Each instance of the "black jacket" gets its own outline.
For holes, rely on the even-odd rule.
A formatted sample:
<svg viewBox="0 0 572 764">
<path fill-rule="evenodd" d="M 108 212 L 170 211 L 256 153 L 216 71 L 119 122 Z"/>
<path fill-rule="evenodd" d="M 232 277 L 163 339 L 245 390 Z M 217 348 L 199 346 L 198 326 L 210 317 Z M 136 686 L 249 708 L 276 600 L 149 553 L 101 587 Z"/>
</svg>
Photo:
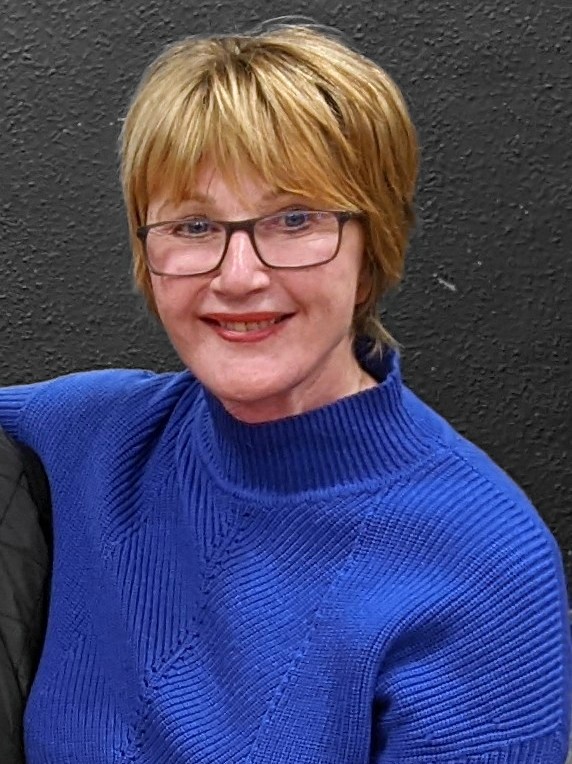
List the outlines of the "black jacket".
<svg viewBox="0 0 572 764">
<path fill-rule="evenodd" d="M 0 430 L 0 763 L 5 764 L 19 764 L 23 762 L 22 722 L 24 707 L 38 662 L 45 629 L 51 550 L 49 496 L 45 474 L 38 460 L 31 451 L 19 447 Z"/>
</svg>

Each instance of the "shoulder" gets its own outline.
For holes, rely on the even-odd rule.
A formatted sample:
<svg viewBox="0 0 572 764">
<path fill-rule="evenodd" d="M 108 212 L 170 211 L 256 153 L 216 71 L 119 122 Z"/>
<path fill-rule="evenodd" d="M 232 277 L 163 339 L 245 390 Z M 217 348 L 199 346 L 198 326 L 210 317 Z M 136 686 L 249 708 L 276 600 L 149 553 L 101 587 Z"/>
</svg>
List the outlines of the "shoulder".
<svg viewBox="0 0 572 764">
<path fill-rule="evenodd" d="M 425 441 L 431 444 L 425 464 L 410 476 L 412 489 L 419 483 L 430 489 L 432 508 L 455 506 L 456 514 L 469 514 L 473 517 L 477 511 L 481 520 L 500 524 L 504 512 L 511 511 L 537 525 L 542 525 L 541 518 L 525 493 L 509 475 L 484 451 L 459 433 L 450 423 L 407 388 L 404 388 L 404 399 L 415 426 L 421 433 Z M 494 512 L 487 516 L 487 508 L 496 508 Z"/>
<path fill-rule="evenodd" d="M 493 460 L 409 391 L 404 391 L 412 424 L 431 447 L 414 468 L 401 475 L 379 500 L 378 538 L 384 539 L 378 559 L 392 559 L 377 600 L 396 614 L 395 639 L 388 649 L 387 671 L 379 680 L 384 693 L 400 695 L 404 681 L 410 694 L 397 702 L 417 707 L 418 717 L 428 719 L 428 734 L 437 741 L 449 740 L 453 750 L 461 750 L 469 738 L 485 747 L 490 730 L 498 729 L 498 741 L 511 741 L 513 724 L 536 725 L 545 733 L 560 729 L 563 740 L 567 735 L 572 675 L 572 650 L 568 613 L 568 601 L 562 559 L 556 540 L 527 496 Z M 462 717 L 464 728 L 457 726 L 453 735 L 451 718 Z M 438 708 L 439 724 L 435 723 L 434 708 Z M 542 725 L 536 711 L 543 707 Z"/>
<path fill-rule="evenodd" d="M 387 390 L 385 397 L 380 396 L 375 400 L 381 403 L 375 427 L 387 429 L 395 446 L 399 468 L 393 472 L 401 498 L 421 510 L 426 509 L 435 522 L 441 516 L 448 522 L 452 512 L 458 521 L 464 517 L 468 522 L 478 512 L 481 521 L 502 526 L 500 507 L 504 512 L 511 504 L 514 511 L 533 522 L 542 522 L 525 494 L 506 472 L 476 445 L 465 438 L 447 421 L 403 383 L 398 354 L 392 351 L 384 354 L 372 368 Z"/>
<path fill-rule="evenodd" d="M 404 394 L 412 420 L 426 442 L 432 444 L 425 457 L 396 481 L 380 500 L 395 517 L 395 544 L 410 543 L 407 549 L 453 593 L 466 585 L 469 596 L 464 603 L 469 608 L 486 614 L 494 606 L 502 610 L 510 604 L 524 612 L 529 605 L 544 618 L 550 611 L 561 623 L 567 609 L 562 557 L 556 541 L 540 514 L 520 487 L 482 450 L 462 436 L 438 414 L 405 388 Z"/>
<path fill-rule="evenodd" d="M 148 416 L 154 419 L 167 415 L 182 395 L 198 386 L 198 382 L 187 372 L 176 372 L 160 374 L 144 370 L 113 369 L 74 373 L 38 383 L 0 389 L 0 415 L 11 427 L 11 432 L 21 441 L 42 453 L 47 441 L 53 442 L 60 435 L 70 436 L 91 433 L 121 421 L 128 427 L 130 422 L 141 422 Z"/>
<path fill-rule="evenodd" d="M 69 403 L 78 400 L 85 404 L 94 404 L 103 405 L 124 400 L 131 400 L 166 393 L 184 379 L 184 374 L 171 373 L 161 374 L 146 370 L 116 369 L 85 371 L 62 376 L 30 386 L 35 394 L 33 398 L 42 398 Z"/>
</svg>

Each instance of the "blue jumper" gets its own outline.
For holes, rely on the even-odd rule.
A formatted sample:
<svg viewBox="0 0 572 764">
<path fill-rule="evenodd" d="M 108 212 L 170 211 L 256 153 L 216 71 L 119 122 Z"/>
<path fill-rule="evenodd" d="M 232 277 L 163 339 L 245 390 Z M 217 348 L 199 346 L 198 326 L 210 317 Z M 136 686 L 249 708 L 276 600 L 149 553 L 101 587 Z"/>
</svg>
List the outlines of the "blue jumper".
<svg viewBox="0 0 572 764">
<path fill-rule="evenodd" d="M 521 490 L 478 448 L 463 438 L 402 383 L 397 354 L 387 350 L 382 358 L 363 362 L 379 383 L 376 387 L 302 415 L 253 426 L 232 418 L 189 372 L 162 374 L 128 370 L 84 372 L 41 383 L 0 389 L 0 424 L 39 453 L 49 474 L 54 505 L 55 553 L 49 621 L 44 651 L 25 716 L 27 764 L 530 764 L 563 764 L 566 757 L 571 697 L 571 649 L 562 561 L 555 540 Z"/>
</svg>

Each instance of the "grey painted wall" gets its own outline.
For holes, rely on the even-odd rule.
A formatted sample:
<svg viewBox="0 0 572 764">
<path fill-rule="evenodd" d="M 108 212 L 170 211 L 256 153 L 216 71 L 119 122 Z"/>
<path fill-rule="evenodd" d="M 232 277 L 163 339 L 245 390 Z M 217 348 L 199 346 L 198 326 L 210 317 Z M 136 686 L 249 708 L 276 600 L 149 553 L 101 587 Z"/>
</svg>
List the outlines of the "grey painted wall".
<svg viewBox="0 0 572 764">
<path fill-rule="evenodd" d="M 0 191 L 0 383 L 34 380 L 82 368 L 124 365 L 164 369 L 177 363 L 161 331 L 146 315 L 130 284 L 128 247 L 117 176 L 116 144 L 124 106 L 144 66 L 166 43 L 185 34 L 243 27 L 285 12 L 311 14 L 316 21 L 337 26 L 392 74 L 406 93 L 420 136 L 424 160 L 418 199 L 420 226 L 411 247 L 406 283 L 386 304 L 386 322 L 404 345 L 404 371 L 411 386 L 491 456 L 523 486 L 558 537 L 570 575 L 572 571 L 572 474 L 570 405 L 572 333 L 572 190 L 571 5 L 569 1 L 503 0 L 390 0 L 266 3 L 261 0 L 211 2 L 63 0 L 3 0 L 0 27 L 0 153 L 2 165 Z"/>
</svg>

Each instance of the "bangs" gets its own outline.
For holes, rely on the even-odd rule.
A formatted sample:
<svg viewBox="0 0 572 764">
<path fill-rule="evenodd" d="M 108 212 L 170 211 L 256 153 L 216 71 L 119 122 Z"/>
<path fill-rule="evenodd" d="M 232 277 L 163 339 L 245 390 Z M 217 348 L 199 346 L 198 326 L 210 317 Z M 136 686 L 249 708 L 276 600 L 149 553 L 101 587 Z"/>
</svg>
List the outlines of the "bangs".
<svg viewBox="0 0 572 764">
<path fill-rule="evenodd" d="M 259 61 L 257 67 L 240 65 L 240 59 L 232 66 L 215 68 L 196 82 L 189 83 L 188 72 L 181 70 L 180 87 L 171 87 L 166 104 L 164 90 L 159 119 L 141 121 L 149 126 L 146 134 L 138 142 L 139 154 L 130 172 L 138 187 L 132 189 L 140 221 L 143 225 L 150 197 L 158 193 L 166 193 L 175 204 L 192 195 L 200 162 L 207 158 L 224 174 L 237 192 L 244 172 L 255 172 L 272 190 L 313 198 L 330 207 L 357 210 L 361 207 L 363 190 L 356 172 L 354 152 L 342 128 L 339 111 L 311 73 L 282 61 L 280 67 Z"/>
</svg>

